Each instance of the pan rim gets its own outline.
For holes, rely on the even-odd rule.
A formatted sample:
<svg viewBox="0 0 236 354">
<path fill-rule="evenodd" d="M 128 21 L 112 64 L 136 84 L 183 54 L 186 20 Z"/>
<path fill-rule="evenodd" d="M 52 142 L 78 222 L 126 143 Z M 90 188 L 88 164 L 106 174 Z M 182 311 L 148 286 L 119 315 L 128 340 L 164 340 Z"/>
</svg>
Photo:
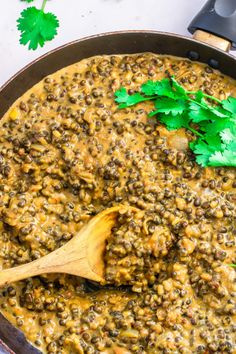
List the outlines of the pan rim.
<svg viewBox="0 0 236 354">
<path fill-rule="evenodd" d="M 5 352 L 2 353 L 5 354 L 15 354 L 15 352 L 10 348 L 9 347 L 4 341 L 3 343 L 3 339 L 2 341 L 0 337 L 0 351 L 2 348 Z"/>
<path fill-rule="evenodd" d="M 168 37 L 177 38 L 184 41 L 188 43 L 194 43 L 198 44 L 203 48 L 208 48 L 222 54 L 227 57 L 231 58 L 234 62 L 236 59 L 236 57 L 229 53 L 210 45 L 187 36 L 179 34 L 168 32 L 151 30 L 147 30 L 143 29 L 144 30 L 132 30 L 112 31 L 100 33 L 83 37 L 66 43 L 53 49 L 48 51 L 42 55 L 31 61 L 26 65 L 19 70 L 4 83 L 0 88 L 0 93 L 13 81 L 22 73 L 28 70 L 31 66 L 36 64 L 50 56 L 50 55 L 58 52 L 73 45 L 78 44 L 94 39 L 103 37 L 108 38 L 115 35 L 120 36 L 129 34 L 158 35 L 163 37 Z M 10 322 L 9 323 L 15 328 L 17 328 Z M 26 341 L 31 345 L 31 342 Z"/>
<path fill-rule="evenodd" d="M 41 55 L 24 66 L 9 78 L 4 84 L 0 86 L 0 93 L 7 87 L 9 83 L 10 83 L 22 73 L 35 64 L 46 58 L 48 56 L 73 45 L 77 44 L 97 38 L 103 37 L 107 37 L 115 35 L 138 34 L 147 34 L 161 35 L 164 37 L 172 37 L 180 39 L 186 40 L 192 43 L 196 43 L 201 45 L 204 47 L 212 49 L 217 51 L 225 55 L 234 60 L 236 60 L 236 57 L 230 53 L 213 46 L 200 41 L 188 36 L 170 32 L 162 31 L 150 30 L 140 29 L 142 30 L 127 30 L 113 31 L 103 32 L 87 36 L 74 40 L 65 43 Z"/>
</svg>

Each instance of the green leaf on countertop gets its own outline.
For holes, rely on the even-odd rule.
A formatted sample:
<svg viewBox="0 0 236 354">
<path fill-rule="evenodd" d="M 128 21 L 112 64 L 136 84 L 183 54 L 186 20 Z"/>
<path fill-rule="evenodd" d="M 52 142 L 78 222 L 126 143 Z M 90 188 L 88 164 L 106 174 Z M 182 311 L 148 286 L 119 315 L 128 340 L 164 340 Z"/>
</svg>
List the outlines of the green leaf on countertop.
<svg viewBox="0 0 236 354">
<path fill-rule="evenodd" d="M 52 40 L 56 36 L 58 27 L 59 27 L 59 22 L 56 16 L 52 13 L 45 13 L 44 9 L 46 4 L 47 0 L 43 0 L 41 9 L 37 9 L 36 7 L 29 7 L 21 12 L 21 17 L 17 21 L 17 29 L 21 32 L 20 41 L 21 44 L 25 45 L 29 44 L 28 47 L 29 49 L 36 50 L 39 46 L 43 47 L 46 42 Z M 30 2 L 29 0 L 26 2 Z"/>
</svg>

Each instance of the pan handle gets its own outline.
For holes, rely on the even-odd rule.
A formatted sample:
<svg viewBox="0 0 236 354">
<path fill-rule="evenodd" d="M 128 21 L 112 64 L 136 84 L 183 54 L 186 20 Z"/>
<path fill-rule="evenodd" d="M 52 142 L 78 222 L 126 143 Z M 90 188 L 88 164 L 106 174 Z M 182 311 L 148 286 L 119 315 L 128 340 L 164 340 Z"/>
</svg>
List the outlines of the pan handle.
<svg viewBox="0 0 236 354">
<path fill-rule="evenodd" d="M 232 49 L 236 50 L 236 0 L 208 0 L 197 16 L 193 19 L 188 28 L 189 32 L 193 34 L 194 32 L 194 38 L 212 45 L 217 47 L 223 50 L 228 51 Z"/>
</svg>

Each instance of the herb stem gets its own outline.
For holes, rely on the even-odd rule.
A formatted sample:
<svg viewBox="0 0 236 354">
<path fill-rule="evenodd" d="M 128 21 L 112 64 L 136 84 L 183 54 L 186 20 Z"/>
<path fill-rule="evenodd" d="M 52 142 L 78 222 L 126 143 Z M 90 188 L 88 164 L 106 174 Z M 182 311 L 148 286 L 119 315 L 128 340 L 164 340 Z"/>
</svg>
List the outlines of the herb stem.
<svg viewBox="0 0 236 354">
<path fill-rule="evenodd" d="M 152 96 L 145 98 L 145 100 L 143 101 L 153 100 L 157 98 L 156 96 Z"/>
<path fill-rule="evenodd" d="M 202 92 L 203 96 L 204 97 L 210 99 L 214 101 L 215 101 L 221 105 L 222 104 L 221 100 L 213 96 L 203 93 Z M 187 94 L 190 95 L 196 96 L 197 92 L 191 91 L 186 91 Z"/>
<path fill-rule="evenodd" d="M 41 10 L 44 11 L 47 1 L 48 0 L 43 0 L 43 1 L 42 5 Z"/>
<path fill-rule="evenodd" d="M 204 93 L 203 94 L 204 97 L 212 100 L 215 101 L 221 105 L 222 105 L 222 104 L 221 100 L 215 97 L 208 95 Z"/>
<path fill-rule="evenodd" d="M 196 93 L 195 91 L 186 91 L 186 94 L 189 95 L 194 95 L 195 97 Z"/>
<path fill-rule="evenodd" d="M 199 133 L 198 131 L 194 129 L 189 126 L 188 125 L 187 129 L 194 133 L 196 135 L 202 138 L 204 138 L 203 134 Z"/>
<path fill-rule="evenodd" d="M 205 109 L 207 109 L 207 105 L 206 107 L 205 105 L 190 98 L 189 97 L 189 101 L 194 103 L 195 104 L 196 104 L 202 108 Z"/>
</svg>

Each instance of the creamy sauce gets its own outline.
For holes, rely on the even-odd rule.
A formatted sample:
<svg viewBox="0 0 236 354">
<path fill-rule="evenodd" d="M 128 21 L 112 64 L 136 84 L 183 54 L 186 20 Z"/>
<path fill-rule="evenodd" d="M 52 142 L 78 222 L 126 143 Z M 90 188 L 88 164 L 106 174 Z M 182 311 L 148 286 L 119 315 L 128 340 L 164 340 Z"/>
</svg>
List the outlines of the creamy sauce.
<svg viewBox="0 0 236 354">
<path fill-rule="evenodd" d="M 0 310 L 10 321 L 24 332 L 28 340 L 45 353 L 69 354 L 80 353 L 135 354 L 156 353 L 235 353 L 236 287 L 235 270 L 227 265 L 236 261 L 235 243 L 236 169 L 202 168 L 196 164 L 187 143 L 194 139 L 193 134 L 184 130 L 169 132 L 154 119 L 146 118 L 152 103 L 144 103 L 126 110 L 118 110 L 114 100 L 114 93 L 121 85 L 133 90 L 149 79 L 156 80 L 172 75 L 189 90 L 201 89 L 222 99 L 236 94 L 235 81 L 201 64 L 182 59 L 146 53 L 137 55 L 101 56 L 85 59 L 50 76 L 32 88 L 11 107 L 1 121 L 0 138 L 0 269 L 12 267 L 40 258 L 67 242 L 94 215 L 106 208 L 119 203 L 135 206 L 142 211 L 139 218 L 133 216 L 120 223 L 108 243 L 106 257 L 107 266 L 106 277 L 112 288 L 102 289 L 77 277 L 56 274 L 38 277 L 14 284 L 0 291 Z"/>
</svg>

